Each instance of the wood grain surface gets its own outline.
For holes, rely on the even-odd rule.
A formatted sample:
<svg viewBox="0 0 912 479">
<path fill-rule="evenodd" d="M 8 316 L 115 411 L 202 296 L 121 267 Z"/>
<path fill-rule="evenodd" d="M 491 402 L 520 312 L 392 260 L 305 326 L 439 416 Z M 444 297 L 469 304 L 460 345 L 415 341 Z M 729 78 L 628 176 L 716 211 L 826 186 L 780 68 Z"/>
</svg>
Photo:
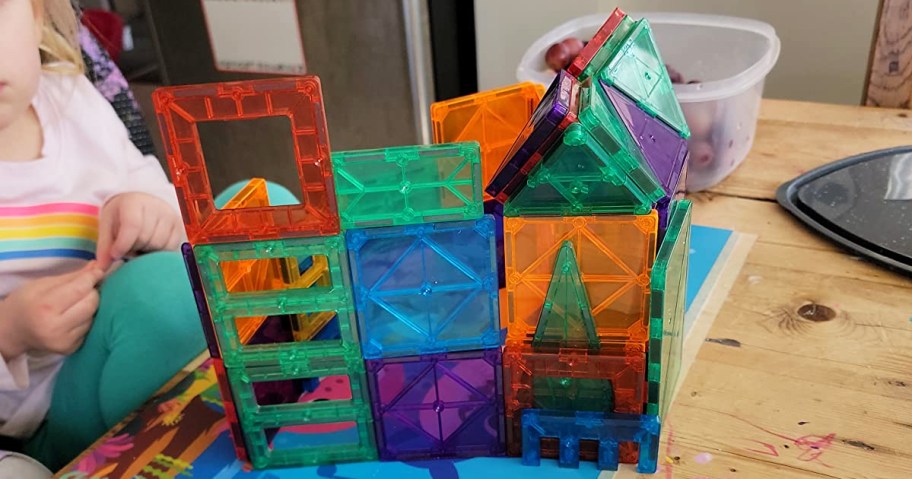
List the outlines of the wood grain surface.
<svg viewBox="0 0 912 479">
<path fill-rule="evenodd" d="M 912 97 L 912 0 L 881 0 L 875 37 L 871 54 L 865 96 L 865 105 L 902 108 L 909 108 Z"/>
<path fill-rule="evenodd" d="M 896 110 L 764 100 L 754 147 L 745 164 L 720 185 L 695 196 L 694 224 L 723 227 L 758 237 L 681 386 L 663 432 L 663 448 L 658 476 L 640 476 L 623 472 L 616 477 L 651 477 L 683 479 L 757 479 L 826 478 L 903 479 L 912 477 L 912 281 L 850 255 L 801 225 L 773 201 L 777 186 L 805 171 L 852 154 L 912 143 L 912 121 L 905 112 Z"/>
</svg>

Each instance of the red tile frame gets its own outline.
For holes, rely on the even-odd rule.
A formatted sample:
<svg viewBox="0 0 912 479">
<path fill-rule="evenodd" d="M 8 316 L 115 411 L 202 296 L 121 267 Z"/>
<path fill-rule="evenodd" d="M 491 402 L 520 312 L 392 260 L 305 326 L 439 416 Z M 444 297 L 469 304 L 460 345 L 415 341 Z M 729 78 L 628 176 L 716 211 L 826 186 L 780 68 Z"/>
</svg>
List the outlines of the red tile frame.
<svg viewBox="0 0 912 479">
<path fill-rule="evenodd" d="M 606 21 L 589 41 L 567 68 L 567 70 L 573 77 L 578 78 L 588 65 L 597 52 L 604 44 L 617 28 L 625 16 L 626 18 L 626 13 L 619 8 L 615 8 Z"/>
<path fill-rule="evenodd" d="M 330 156 L 330 149 L 319 78 L 314 75 L 291 78 L 257 80 L 159 88 L 153 94 L 153 99 L 189 242 L 194 245 L 198 244 L 295 237 L 336 235 L 340 230 Z M 196 124 L 200 122 L 249 120 L 278 116 L 288 116 L 294 141 L 295 159 L 301 186 L 302 203 L 298 205 L 219 210 L 215 206 L 204 156 Z"/>
</svg>

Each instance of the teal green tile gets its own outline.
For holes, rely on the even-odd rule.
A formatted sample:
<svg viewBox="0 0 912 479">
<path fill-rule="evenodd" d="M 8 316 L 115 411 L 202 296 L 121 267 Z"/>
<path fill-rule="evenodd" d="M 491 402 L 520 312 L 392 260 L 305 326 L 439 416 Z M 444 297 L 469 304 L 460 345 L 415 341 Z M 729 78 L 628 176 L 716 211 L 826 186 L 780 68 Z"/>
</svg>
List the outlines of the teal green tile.
<svg viewBox="0 0 912 479">
<path fill-rule="evenodd" d="M 228 377 L 251 462 L 258 469 L 274 467 L 305 466 L 346 462 L 376 460 L 377 453 L 364 365 L 360 354 L 349 354 L 342 356 L 311 357 L 305 360 L 285 361 L 269 366 L 227 369 Z"/>
<path fill-rule="evenodd" d="M 343 236 L 300 238 L 202 245 L 195 246 L 194 251 L 201 274 L 205 294 L 213 315 L 227 315 L 247 317 L 289 314 L 305 309 L 316 311 L 351 307 L 352 303 L 347 255 Z M 282 258 L 303 258 L 323 255 L 327 259 L 330 285 L 299 288 L 291 285 L 266 291 L 236 292 L 229 291 L 222 266 L 225 262 Z"/>
<path fill-rule="evenodd" d="M 338 207 L 343 229 L 477 219 L 483 215 L 483 205 L 480 151 L 479 142 L 460 142 L 443 144 L 399 147 L 333 153 L 332 158 Z"/>
<path fill-rule="evenodd" d="M 596 331 L 587 293 L 582 281 L 575 252 L 571 241 L 564 241 L 559 251 L 536 330 L 532 342 L 533 347 L 537 349 L 548 348 L 577 348 L 596 351 L 599 347 L 599 338 Z"/>
<path fill-rule="evenodd" d="M 598 72 L 599 78 L 611 86 L 615 86 L 635 100 L 639 106 L 653 116 L 659 117 L 684 137 L 689 137 L 690 132 L 681 108 L 678 102 L 669 76 L 662 60 L 647 20 L 640 19 L 607 64 Z"/>
<path fill-rule="evenodd" d="M 668 229 L 658 251 L 651 275 L 651 304 L 647 375 L 648 386 L 647 401 L 647 413 L 664 417 L 669 407 L 681 368 L 686 294 L 686 280 L 690 247 L 692 204 L 688 199 L 672 202 Z"/>
<path fill-rule="evenodd" d="M 567 128 L 560 143 L 531 171 L 525 184 L 505 204 L 504 215 L 510 217 L 525 215 L 535 216 L 548 215 L 573 216 L 595 214 L 647 214 L 652 208 L 652 199 L 640 189 L 629 175 L 631 171 L 630 166 L 615 161 L 594 136 L 580 123 L 574 123 Z"/>
</svg>

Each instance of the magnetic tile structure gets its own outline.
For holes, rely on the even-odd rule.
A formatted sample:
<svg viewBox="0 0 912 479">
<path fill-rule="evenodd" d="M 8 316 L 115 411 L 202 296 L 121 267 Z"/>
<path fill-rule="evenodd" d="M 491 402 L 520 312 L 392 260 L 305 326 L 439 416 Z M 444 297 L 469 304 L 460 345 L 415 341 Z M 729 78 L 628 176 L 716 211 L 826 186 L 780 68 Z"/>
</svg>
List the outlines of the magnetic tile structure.
<svg viewBox="0 0 912 479">
<path fill-rule="evenodd" d="M 432 104 L 430 109 L 434 144 L 468 141 L 477 141 L 480 147 L 482 174 L 482 184 L 488 184 L 505 155 L 516 140 L 517 136 L 529 120 L 542 98 L 544 91 L 540 85 L 528 82 L 518 84 L 438 102 Z"/>
<path fill-rule="evenodd" d="M 368 359 L 500 347 L 497 265 L 495 254 L 495 222 L 491 215 L 472 221 L 446 222 L 347 231 L 346 238 L 351 261 L 359 328 L 361 332 L 363 354 Z"/>
<path fill-rule="evenodd" d="M 562 84 L 575 85 L 573 113 L 562 117 L 560 129 L 547 124 L 547 141 L 528 146 L 534 126 L 527 127 L 486 189 L 503 206 L 505 289 L 501 296 L 503 324 L 506 328 L 504 363 L 505 423 L 508 455 L 522 456 L 524 464 L 537 465 L 541 457 L 557 458 L 562 467 L 577 467 L 580 459 L 596 461 L 598 469 L 616 470 L 619 462 L 636 463 L 639 473 L 656 472 L 661 419 L 666 414 L 680 370 L 690 206 L 682 197 L 682 180 L 686 174 L 688 129 L 646 21 L 633 19 L 616 8 L 567 70 L 558 74 L 534 119 Z"/>
<path fill-rule="evenodd" d="M 376 460 L 417 461 L 510 455 L 531 466 L 552 457 L 563 467 L 577 467 L 583 459 L 603 470 L 616 470 L 619 463 L 637 464 L 638 473 L 656 472 L 661 426 L 672 402 L 681 365 L 692 204 L 683 198 L 689 133 L 647 22 L 614 10 L 566 71 L 558 72 L 545 94 L 533 84 L 520 84 L 433 104 L 435 144 L 331 152 L 319 80 L 313 76 L 162 88 L 155 93 L 155 105 L 189 240 L 181 250 L 218 381 L 230 435 L 238 458 L 258 469 Z M 197 127 L 199 122 L 248 120 L 273 116 L 288 118 L 300 183 L 300 205 L 271 206 L 265 180 L 254 178 L 220 209 L 215 207 Z"/>
<path fill-rule="evenodd" d="M 415 458 L 494 456 L 502 454 L 504 450 L 503 404 L 500 347 L 482 350 L 373 360 L 366 360 L 376 428 L 376 435 L 381 459 L 408 460 Z"/>
<path fill-rule="evenodd" d="M 165 152 L 171 171 L 189 240 L 193 244 L 280 238 L 294 236 L 318 236 L 338 234 L 340 229 L 333 182 L 329 143 L 319 79 L 313 75 L 289 79 L 273 79 L 202 85 L 193 85 L 158 88 L 152 95 L 162 134 Z M 268 117 L 286 117 L 289 121 L 289 134 L 294 138 L 295 163 L 300 182 L 303 201 L 298 205 L 225 209 L 216 208 L 197 126 L 199 122 L 252 120 Z"/>
<path fill-rule="evenodd" d="M 483 201 L 481 187 L 481 156 L 478 141 L 424 146 L 412 146 L 344 152 L 336 152 L 332 154 L 340 215 L 343 229 L 415 224 L 479 218 L 483 212 Z"/>
</svg>

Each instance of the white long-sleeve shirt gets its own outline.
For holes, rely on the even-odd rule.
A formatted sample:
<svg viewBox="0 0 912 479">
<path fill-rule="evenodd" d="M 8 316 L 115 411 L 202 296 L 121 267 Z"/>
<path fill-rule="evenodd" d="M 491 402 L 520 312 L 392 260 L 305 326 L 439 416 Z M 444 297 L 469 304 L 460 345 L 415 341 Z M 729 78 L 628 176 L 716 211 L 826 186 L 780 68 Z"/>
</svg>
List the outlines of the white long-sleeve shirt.
<svg viewBox="0 0 912 479">
<path fill-rule="evenodd" d="M 99 211 L 108 199 L 123 192 L 144 192 L 164 199 L 178 208 L 174 189 L 155 157 L 142 155 L 131 142 L 126 129 L 110 105 L 84 76 L 43 73 L 33 104 L 44 134 L 41 158 L 29 161 L 0 161 L 0 299 L 31 279 L 73 271 L 95 256 Z M 31 352 L 15 358 L 0 358 L 0 435 L 25 438 L 33 434 L 47 413 L 55 379 L 63 359 L 61 355 Z"/>
</svg>

